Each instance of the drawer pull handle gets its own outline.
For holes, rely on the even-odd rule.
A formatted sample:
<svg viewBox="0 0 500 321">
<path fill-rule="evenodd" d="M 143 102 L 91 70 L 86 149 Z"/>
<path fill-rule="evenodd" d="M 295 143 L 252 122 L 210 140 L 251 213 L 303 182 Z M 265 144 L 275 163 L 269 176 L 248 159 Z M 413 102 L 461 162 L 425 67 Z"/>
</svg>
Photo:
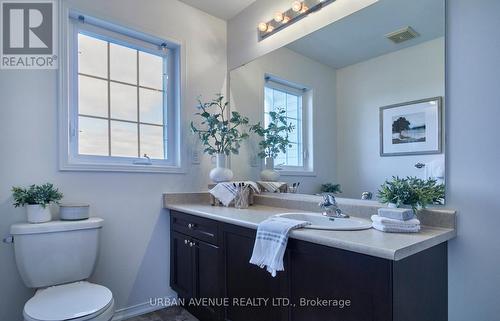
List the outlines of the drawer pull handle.
<svg viewBox="0 0 500 321">
<path fill-rule="evenodd" d="M 189 229 L 194 229 L 196 225 L 191 223 L 189 223 L 188 226 Z"/>
</svg>

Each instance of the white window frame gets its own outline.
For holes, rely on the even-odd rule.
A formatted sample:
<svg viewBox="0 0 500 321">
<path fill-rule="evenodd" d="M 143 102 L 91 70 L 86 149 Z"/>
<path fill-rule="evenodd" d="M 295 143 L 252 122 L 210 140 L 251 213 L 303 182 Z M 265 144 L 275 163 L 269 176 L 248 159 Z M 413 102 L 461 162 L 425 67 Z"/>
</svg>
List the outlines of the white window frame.
<svg viewBox="0 0 500 321">
<path fill-rule="evenodd" d="M 136 172 L 185 173 L 181 158 L 180 111 L 180 50 L 181 46 L 177 43 L 122 27 L 113 23 L 86 15 L 68 8 L 63 8 L 60 14 L 64 19 L 66 26 L 61 26 L 60 44 L 67 44 L 61 47 L 59 79 L 60 101 L 59 120 L 59 169 L 63 171 L 103 171 Z M 164 83 L 164 98 L 168 107 L 165 110 L 167 143 L 163 146 L 166 150 L 168 159 L 152 159 L 129 157 L 78 155 L 78 38 L 80 32 L 87 35 L 157 55 L 163 52 L 167 62 L 166 70 L 168 70 L 167 79 Z M 160 52 L 159 48 L 166 48 Z"/>
<path fill-rule="evenodd" d="M 309 88 L 273 75 L 266 74 L 265 76 L 263 92 L 266 87 L 282 91 L 302 97 L 302 166 L 275 165 L 275 169 L 283 176 L 316 176 L 314 169 L 313 144 L 313 128 L 312 124 L 313 102 L 313 90 Z M 265 92 L 262 97 L 265 101 Z M 266 112 L 264 106 L 264 113 Z"/>
</svg>

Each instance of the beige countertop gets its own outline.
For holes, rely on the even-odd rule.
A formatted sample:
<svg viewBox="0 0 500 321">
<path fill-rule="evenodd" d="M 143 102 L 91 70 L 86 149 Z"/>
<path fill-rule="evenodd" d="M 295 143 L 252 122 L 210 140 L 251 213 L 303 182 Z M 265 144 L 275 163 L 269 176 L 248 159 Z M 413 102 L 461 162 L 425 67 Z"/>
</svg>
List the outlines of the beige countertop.
<svg viewBox="0 0 500 321">
<path fill-rule="evenodd" d="M 392 260 L 399 260 L 456 237 L 456 229 L 423 225 L 420 233 L 384 233 L 374 229 L 355 231 L 339 231 L 304 229 L 293 230 L 290 235 L 291 238 L 346 250 Z M 295 209 L 257 204 L 245 209 L 237 209 L 233 207 L 211 206 L 208 201 L 207 196 L 203 193 L 188 193 L 184 194 L 164 194 L 164 207 L 173 210 L 253 229 L 257 229 L 259 223 L 273 215 L 286 212 L 299 212 L 301 209 Z"/>
</svg>

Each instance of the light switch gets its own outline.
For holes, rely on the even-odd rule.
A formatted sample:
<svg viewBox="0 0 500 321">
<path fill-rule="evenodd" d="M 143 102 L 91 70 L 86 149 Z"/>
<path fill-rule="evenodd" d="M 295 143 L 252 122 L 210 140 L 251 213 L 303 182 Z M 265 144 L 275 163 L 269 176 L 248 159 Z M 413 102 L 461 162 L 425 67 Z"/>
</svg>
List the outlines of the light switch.
<svg viewBox="0 0 500 321">
<path fill-rule="evenodd" d="M 201 163 L 200 156 L 201 158 L 200 152 L 197 150 L 193 150 L 192 152 L 191 159 L 191 163 L 197 165 Z"/>
</svg>

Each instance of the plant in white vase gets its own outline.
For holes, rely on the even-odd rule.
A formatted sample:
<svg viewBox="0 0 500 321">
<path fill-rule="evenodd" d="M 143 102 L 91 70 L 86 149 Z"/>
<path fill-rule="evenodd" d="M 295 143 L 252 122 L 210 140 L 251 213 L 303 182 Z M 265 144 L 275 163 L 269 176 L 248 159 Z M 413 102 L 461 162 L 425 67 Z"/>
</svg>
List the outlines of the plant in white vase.
<svg viewBox="0 0 500 321">
<path fill-rule="evenodd" d="M 205 103 L 198 99 L 198 106 L 199 112 L 194 114 L 202 118 L 199 127 L 191 121 L 191 131 L 198 136 L 204 146 L 204 152 L 217 157 L 217 166 L 210 173 L 210 178 L 217 183 L 226 181 L 230 181 L 233 177 L 233 172 L 228 168 L 226 168 L 226 157 L 231 154 L 238 154 L 241 142 L 248 137 L 248 134 L 242 131 L 242 126 L 247 125 L 249 121 L 247 117 L 242 116 L 239 112 L 233 111 L 229 114 L 228 109 L 228 101 L 224 102 L 224 97 L 219 93 L 212 101 Z"/>
<path fill-rule="evenodd" d="M 50 209 L 47 207 L 52 203 L 59 203 L 63 196 L 50 182 L 42 185 L 32 185 L 28 188 L 14 187 L 12 189 L 14 201 L 14 207 L 26 207 L 27 215 L 27 219 L 29 223 L 41 223 L 51 221 L 51 216 Z"/>
<path fill-rule="evenodd" d="M 263 127 L 260 122 L 252 126 L 251 127 L 251 131 L 264 138 L 259 143 L 260 151 L 257 156 L 265 159 L 265 168 L 261 173 L 261 179 L 265 181 L 276 181 L 280 175 L 274 168 L 274 159 L 281 153 L 285 153 L 287 148 L 288 147 L 292 147 L 288 138 L 289 133 L 293 131 L 294 127 L 291 123 L 287 123 L 286 112 L 283 108 L 278 108 L 273 111 L 269 112 L 270 122 L 266 128 Z"/>
</svg>

